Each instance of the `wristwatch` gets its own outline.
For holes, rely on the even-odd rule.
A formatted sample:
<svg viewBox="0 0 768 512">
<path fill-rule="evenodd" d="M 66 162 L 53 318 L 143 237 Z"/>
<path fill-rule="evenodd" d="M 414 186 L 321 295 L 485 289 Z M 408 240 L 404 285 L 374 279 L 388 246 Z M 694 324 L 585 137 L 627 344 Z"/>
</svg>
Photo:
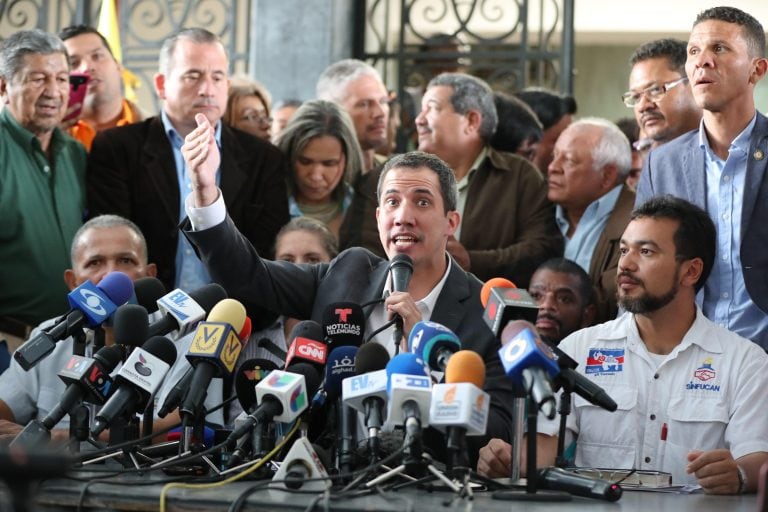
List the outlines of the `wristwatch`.
<svg viewBox="0 0 768 512">
<path fill-rule="evenodd" d="M 737 474 L 739 482 L 738 494 L 744 494 L 747 490 L 747 477 L 745 469 L 739 465 L 737 465 Z"/>
</svg>

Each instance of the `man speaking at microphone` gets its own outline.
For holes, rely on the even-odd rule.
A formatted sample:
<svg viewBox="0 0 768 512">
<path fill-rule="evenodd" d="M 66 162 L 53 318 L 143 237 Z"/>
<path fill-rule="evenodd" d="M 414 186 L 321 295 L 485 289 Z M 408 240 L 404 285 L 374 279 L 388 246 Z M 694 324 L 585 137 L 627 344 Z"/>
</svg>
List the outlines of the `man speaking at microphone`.
<svg viewBox="0 0 768 512">
<path fill-rule="evenodd" d="M 192 175 L 193 191 L 186 199 L 188 218 L 181 226 L 197 250 L 215 282 L 222 284 L 230 295 L 246 305 L 267 308 L 292 317 L 322 322 L 324 310 L 336 302 L 375 303 L 367 321 L 365 332 L 372 333 L 398 314 L 403 321 L 403 336 L 398 342 L 406 350 L 405 342 L 414 324 L 423 319 L 441 323 L 456 333 L 463 342 L 463 348 L 473 350 L 484 358 L 487 369 L 486 390 L 492 397 L 488 436 L 510 439 L 511 416 L 507 407 L 512 401 L 512 386 L 504 375 L 497 353 L 498 344 L 482 319 L 483 309 L 479 299 L 481 283 L 458 266 L 446 252 L 447 239 L 455 232 L 459 219 L 456 209 L 456 184 L 452 170 L 437 157 L 417 152 L 398 156 L 390 160 L 382 170 L 378 185 L 377 225 L 382 245 L 389 258 L 404 254 L 412 259 L 413 273 L 406 291 L 393 291 L 383 298 L 393 288 L 389 275 L 389 262 L 361 248 L 349 248 L 329 262 L 315 265 L 299 265 L 262 259 L 234 226 L 224 210 L 224 198 L 214 182 L 219 156 L 211 126 L 203 116 L 198 116 L 198 128 L 187 137 L 182 150 Z M 373 338 L 393 354 L 396 348 L 391 326 Z M 481 437 L 470 446 L 470 456 L 474 459 L 487 438 Z"/>
<path fill-rule="evenodd" d="M 756 491 L 760 466 L 768 459 L 768 417 L 762 407 L 768 382 L 768 356 L 760 347 L 706 319 L 694 299 L 709 275 L 716 255 L 715 227 L 705 211 L 679 198 L 663 196 L 651 199 L 633 211 L 628 225 L 621 238 L 617 280 L 619 304 L 627 313 L 615 320 L 576 332 L 562 341 L 559 347 L 580 364 L 577 370 L 602 388 L 619 404 L 612 414 L 576 396 L 567 425 L 568 434 L 576 436 L 576 466 L 659 470 L 671 473 L 674 484 L 698 484 L 709 494 L 732 494 Z M 478 471 L 496 477 L 509 449 L 495 439 L 481 453 Z M 558 431 L 557 422 L 539 424 L 539 446 L 553 458 Z"/>
</svg>

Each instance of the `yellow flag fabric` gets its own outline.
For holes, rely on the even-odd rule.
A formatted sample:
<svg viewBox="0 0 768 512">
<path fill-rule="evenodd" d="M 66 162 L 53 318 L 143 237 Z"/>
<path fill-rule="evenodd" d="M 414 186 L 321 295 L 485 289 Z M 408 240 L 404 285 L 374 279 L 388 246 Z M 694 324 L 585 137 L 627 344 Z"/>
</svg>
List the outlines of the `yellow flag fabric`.
<svg viewBox="0 0 768 512">
<path fill-rule="evenodd" d="M 107 40 L 114 56 L 118 63 L 122 64 L 122 50 L 118 20 L 116 0 L 102 0 L 97 29 Z M 135 90 L 141 85 L 138 77 L 123 67 L 122 74 L 126 99 L 135 103 L 137 102 L 137 98 Z"/>
</svg>

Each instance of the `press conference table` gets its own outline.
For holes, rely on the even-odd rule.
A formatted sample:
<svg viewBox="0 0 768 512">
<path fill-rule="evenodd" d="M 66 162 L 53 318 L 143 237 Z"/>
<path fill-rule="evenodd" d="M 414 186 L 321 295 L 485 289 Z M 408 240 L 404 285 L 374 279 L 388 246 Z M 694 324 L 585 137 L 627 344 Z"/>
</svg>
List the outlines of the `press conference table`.
<svg viewBox="0 0 768 512">
<path fill-rule="evenodd" d="M 375 495 L 343 500 L 332 500 L 328 509 L 339 511 L 381 511 L 402 512 L 413 509 L 419 512 L 441 511 L 486 512 L 518 510 L 545 511 L 581 511 L 587 508 L 591 511 L 648 511 L 707 512 L 711 511 L 752 512 L 756 511 L 756 495 L 734 496 L 709 496 L 702 494 L 685 495 L 628 491 L 615 503 L 576 497 L 571 502 L 553 503 L 512 502 L 494 500 L 488 492 L 476 492 L 473 500 L 456 499 L 448 507 L 443 504 L 452 497 L 445 491 L 431 493 L 414 489 L 405 489 L 385 496 Z M 114 511 L 158 511 L 162 484 L 140 485 L 149 482 L 147 478 L 123 477 L 123 481 L 135 485 L 117 485 L 110 483 L 97 483 L 89 486 L 84 502 L 85 510 Z M 225 511 L 241 492 L 256 481 L 234 482 L 218 488 L 201 490 L 173 489 L 167 494 L 166 507 L 167 512 L 194 511 Z M 50 511 L 76 510 L 84 482 L 62 479 L 43 482 L 35 495 L 39 510 Z M 304 510 L 318 494 L 298 494 L 275 490 L 261 490 L 251 495 L 241 510 L 254 511 Z M 6 501 L 8 495 L 2 492 L 0 498 Z M 324 510 L 321 502 L 314 510 Z"/>
</svg>

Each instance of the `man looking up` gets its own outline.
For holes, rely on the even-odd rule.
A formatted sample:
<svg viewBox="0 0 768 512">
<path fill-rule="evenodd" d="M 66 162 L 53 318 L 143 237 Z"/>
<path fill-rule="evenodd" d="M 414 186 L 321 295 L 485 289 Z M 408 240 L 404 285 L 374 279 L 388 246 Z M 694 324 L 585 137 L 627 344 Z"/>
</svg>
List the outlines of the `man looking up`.
<svg viewBox="0 0 768 512">
<path fill-rule="evenodd" d="M 181 152 L 184 139 L 196 126 L 195 114 L 203 114 L 215 129 L 217 143 L 221 148 L 220 166 L 216 170 L 215 179 L 227 196 L 227 211 L 248 239 L 262 254 L 270 255 L 274 238 L 280 227 L 288 221 L 285 161 L 279 150 L 267 142 L 225 125 L 220 121 L 226 104 L 229 83 L 228 72 L 229 63 L 224 47 L 217 36 L 203 28 L 183 29 L 165 41 L 160 53 L 158 73 L 155 77 L 155 90 L 164 103 L 161 114 L 144 121 L 98 133 L 89 156 L 87 181 L 89 214 L 114 213 L 133 220 L 146 236 L 150 259 L 158 264 L 160 279 L 168 289 L 179 288 L 191 291 L 209 282 L 209 276 L 184 237 L 179 237 L 177 225 L 184 216 L 183 200 L 194 184 Z"/>
<path fill-rule="evenodd" d="M 87 73 L 90 78 L 80 117 L 68 131 L 71 136 L 82 143 L 88 151 L 97 132 L 114 127 L 141 121 L 143 117 L 138 107 L 123 96 L 122 68 L 113 55 L 108 42 L 95 28 L 84 25 L 66 27 L 59 34 L 67 49 L 72 72 Z"/>
<path fill-rule="evenodd" d="M 59 129 L 67 104 L 69 93 L 69 66 L 66 49 L 58 37 L 40 30 L 27 30 L 14 33 L 0 44 L 0 96 L 3 106 L 0 112 L 0 285 L 0 340 L 5 339 L 10 353 L 28 336 L 33 326 L 63 311 L 66 306 L 66 288 L 59 278 L 69 263 L 69 248 L 72 238 L 82 222 L 85 201 L 83 186 L 86 156 L 83 148 Z"/>
<path fill-rule="evenodd" d="M 618 241 L 627 224 L 636 194 L 624 183 L 631 166 L 631 151 L 627 139 L 617 126 L 607 120 L 598 118 L 585 118 L 570 125 L 558 138 L 548 172 L 548 199 L 556 204 L 556 222 L 565 239 L 565 257 L 574 261 L 588 272 L 596 293 L 597 323 L 615 318 L 617 312 L 615 275 L 618 258 Z"/>
<path fill-rule="evenodd" d="M 498 343 L 482 320 L 481 282 L 460 268 L 446 252 L 448 238 L 454 233 L 459 221 L 453 172 L 438 158 L 417 151 L 392 158 L 383 167 L 378 186 L 379 205 L 376 217 L 380 240 L 389 258 L 406 253 L 413 261 L 413 272 L 407 291 L 393 291 L 387 261 L 361 248 L 349 248 L 327 263 L 306 266 L 263 259 L 235 229 L 223 208 L 223 194 L 215 185 L 213 170 L 218 166 L 218 151 L 211 126 L 203 116 L 198 116 L 199 128 L 190 135 L 184 147 L 184 154 L 195 177 L 195 187 L 188 200 L 189 218 L 182 227 L 201 255 L 214 279 L 225 287 L 229 294 L 245 304 L 265 308 L 302 320 L 309 319 L 322 323 L 325 310 L 335 302 L 348 301 L 358 304 L 373 304 L 365 329 L 368 334 L 382 327 L 397 313 L 403 320 L 403 338 L 394 340 L 392 327 L 385 329 L 372 339 L 394 354 L 397 344 L 407 351 L 406 340 L 414 324 L 421 320 L 431 320 L 445 325 L 459 336 L 464 348 L 478 352 L 485 361 L 487 375 L 485 389 L 492 395 L 487 436 L 499 434 L 509 440 L 511 429 L 510 405 L 513 396 L 510 382 L 504 374 L 497 354 Z M 438 454 L 445 454 L 445 439 L 437 433 L 425 437 Z M 476 458 L 478 448 L 487 442 L 486 436 L 468 439 L 470 460 Z"/>
<path fill-rule="evenodd" d="M 717 254 L 712 274 L 704 286 L 702 308 L 707 318 L 751 340 L 768 350 L 768 281 L 764 277 L 768 271 L 768 252 L 764 248 L 768 235 L 768 180 L 766 173 L 768 150 L 768 119 L 755 110 L 754 87 L 765 76 L 768 64 L 765 54 L 765 32 L 759 22 L 747 13 L 732 7 L 715 7 L 704 11 L 696 18 L 688 43 L 686 70 L 696 103 L 704 110 L 699 129 L 651 151 L 646 161 L 638 188 L 636 205 L 660 194 L 673 194 L 706 209 L 717 228 Z"/>
<path fill-rule="evenodd" d="M 693 130 L 698 126 L 702 113 L 701 109 L 694 100 L 690 84 L 685 72 L 686 54 L 686 43 L 675 39 L 658 39 L 645 44 L 636 49 L 630 58 L 631 70 L 629 77 L 629 91 L 622 96 L 625 105 L 633 109 L 636 121 L 644 136 L 651 140 L 651 147 L 657 147 L 683 134 Z"/>
</svg>

